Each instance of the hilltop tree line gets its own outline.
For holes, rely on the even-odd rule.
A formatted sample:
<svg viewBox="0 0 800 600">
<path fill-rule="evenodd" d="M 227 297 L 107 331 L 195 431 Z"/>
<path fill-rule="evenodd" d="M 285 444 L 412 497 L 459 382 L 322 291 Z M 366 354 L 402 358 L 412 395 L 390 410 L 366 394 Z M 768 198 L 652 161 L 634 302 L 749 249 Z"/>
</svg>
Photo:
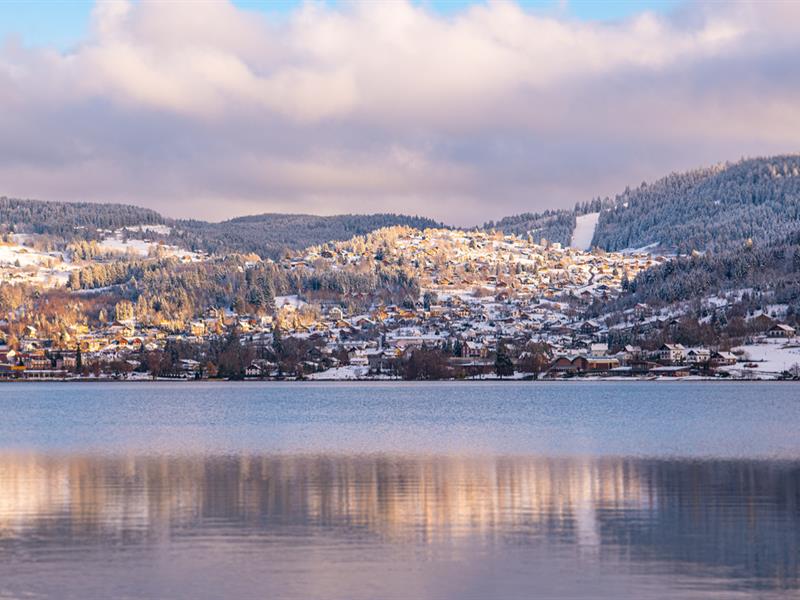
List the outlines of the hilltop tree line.
<svg viewBox="0 0 800 600">
<path fill-rule="evenodd" d="M 385 227 L 403 225 L 421 229 L 432 227 L 442 227 L 441 223 L 422 217 L 393 214 L 319 216 L 295 214 L 264 214 L 236 218 L 218 223 L 191 220 L 177 221 L 171 235 L 165 238 L 167 242 L 194 250 L 212 253 L 255 253 L 263 257 L 278 258 L 287 250 L 296 250 L 333 241 L 343 241 Z"/>
<path fill-rule="evenodd" d="M 644 183 L 636 189 L 627 189 L 615 198 L 612 207 L 601 212 L 593 244 L 609 251 L 658 244 L 663 248 L 685 254 L 695 250 L 710 250 L 719 251 L 739 246 L 748 239 L 760 246 L 800 230 L 800 155 L 745 160 L 736 163 L 670 175 L 649 185 Z"/>
<path fill-rule="evenodd" d="M 576 225 L 576 218 L 579 216 L 600 211 L 613 205 L 612 201 L 608 198 L 602 199 L 598 197 L 586 202 L 577 202 L 572 210 L 564 209 L 546 210 L 539 213 L 524 213 L 513 216 L 505 217 L 497 221 L 488 221 L 481 228 L 488 231 L 496 230 L 505 233 L 529 238 L 536 242 L 544 239 L 548 241 L 560 243 L 565 246 L 569 245 Z"/>
<path fill-rule="evenodd" d="M 496 229 L 508 233 L 569 244 L 578 216 L 593 212 L 601 212 L 592 245 L 610 251 L 656 245 L 666 251 L 688 254 L 695 250 L 723 250 L 737 247 L 748 239 L 762 245 L 800 230 L 800 155 L 784 155 L 775 157 L 750 159 L 681 173 L 673 173 L 651 184 L 643 182 L 639 187 L 626 189 L 612 199 L 606 198 L 577 203 L 573 209 L 549 210 L 539 213 L 525 213 L 485 223 L 482 229 Z"/>
<path fill-rule="evenodd" d="M 440 227 L 444 225 L 428 218 L 398 214 L 343 215 L 323 216 L 296 214 L 263 214 L 240 217 L 216 223 L 197 220 L 169 220 L 153 210 L 130 205 L 75 202 L 56 202 L 0 197 L 0 234 L 8 232 L 44 234 L 52 235 L 66 243 L 77 240 L 100 240 L 106 232 L 130 227 L 123 234 L 133 237 L 144 235 L 149 239 L 211 254 L 256 253 L 262 257 L 277 258 L 288 250 L 296 250 L 330 241 L 340 241 L 384 227 L 405 225 L 417 228 Z M 170 233 L 166 234 L 153 231 L 139 232 L 136 227 L 149 225 L 170 225 Z"/>
<path fill-rule="evenodd" d="M 3 196 L 0 200 L 0 227 L 19 233 L 31 233 L 56 235 L 67 240 L 78 238 L 91 239 L 97 236 L 97 230 L 112 230 L 128 226 L 164 224 L 165 219 L 155 211 L 131 205 L 59 202 L 16 199 Z"/>
</svg>

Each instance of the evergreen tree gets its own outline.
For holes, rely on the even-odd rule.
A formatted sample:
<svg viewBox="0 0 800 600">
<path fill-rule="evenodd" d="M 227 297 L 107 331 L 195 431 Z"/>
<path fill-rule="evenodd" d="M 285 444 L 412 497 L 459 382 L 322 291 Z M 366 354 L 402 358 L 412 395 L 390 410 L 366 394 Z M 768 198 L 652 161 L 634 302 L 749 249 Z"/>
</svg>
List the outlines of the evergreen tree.
<svg viewBox="0 0 800 600">
<path fill-rule="evenodd" d="M 494 367 L 495 368 L 495 372 L 500 378 L 508 376 L 513 376 L 514 372 L 514 364 L 506 349 L 505 345 L 500 344 L 497 349 Z"/>
</svg>

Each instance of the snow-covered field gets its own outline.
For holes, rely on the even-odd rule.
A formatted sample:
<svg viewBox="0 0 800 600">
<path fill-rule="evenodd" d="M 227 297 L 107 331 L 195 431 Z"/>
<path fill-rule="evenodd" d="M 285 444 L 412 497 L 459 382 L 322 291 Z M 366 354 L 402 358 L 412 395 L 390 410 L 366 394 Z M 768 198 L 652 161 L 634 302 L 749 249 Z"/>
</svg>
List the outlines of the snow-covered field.
<svg viewBox="0 0 800 600">
<path fill-rule="evenodd" d="M 590 250 L 592 241 L 598 221 L 600 213 L 590 213 L 576 217 L 576 226 L 573 232 L 570 244 L 571 247 L 583 250 Z"/>
<path fill-rule="evenodd" d="M 367 378 L 369 374 L 369 367 L 363 366 L 344 366 L 329 369 L 323 372 L 309 374 L 307 379 L 318 380 L 357 380 Z"/>
<path fill-rule="evenodd" d="M 142 240 L 131 239 L 124 241 L 119 237 L 114 237 L 110 238 L 106 238 L 100 242 L 99 247 L 106 251 L 120 253 L 120 254 L 133 253 L 140 256 L 147 256 L 149 252 L 156 244 Z"/>
<path fill-rule="evenodd" d="M 43 252 L 18 244 L 0 244 L 0 280 L 18 283 L 35 283 L 49 287 L 65 285 L 68 279 L 70 270 L 74 267 L 65 261 L 64 256 L 59 252 Z M 21 236 L 14 236 L 16 241 Z"/>
<path fill-rule="evenodd" d="M 133 254 L 144 257 L 148 256 L 152 250 L 159 246 L 159 243 L 147 240 L 135 239 L 130 239 L 124 240 L 121 231 L 117 231 L 111 236 L 104 238 L 99 244 L 100 248 L 106 251 L 122 254 Z M 175 246 L 161 245 L 162 251 L 169 256 L 178 256 L 184 259 L 192 261 L 202 260 L 202 257 L 198 254 Z"/>
<path fill-rule="evenodd" d="M 290 306 L 297 309 L 301 308 L 307 304 L 306 302 L 300 299 L 298 295 L 291 295 L 287 296 L 277 296 L 274 298 L 276 310 L 285 306 Z"/>
<path fill-rule="evenodd" d="M 657 248 L 660 244 L 660 242 L 656 242 L 640 247 L 633 248 L 633 247 L 626 248 L 620 251 L 623 254 L 641 254 L 650 253 Z"/>
<path fill-rule="evenodd" d="M 66 286 L 71 271 L 80 267 L 80 263 L 73 263 L 63 252 L 57 251 L 47 252 L 38 250 L 23 244 L 30 243 L 34 236 L 27 234 L 15 234 L 12 239 L 12 243 L 0 243 L 0 281 L 15 283 L 31 283 L 49 287 Z M 159 245 L 155 241 L 136 239 L 123 239 L 122 229 L 115 232 L 108 231 L 104 240 L 99 243 L 100 248 L 108 252 L 146 257 Z M 160 249 L 165 255 L 178 257 L 183 261 L 204 261 L 204 256 L 173 246 L 161 245 Z M 169 232 L 162 226 L 145 226 L 162 233 Z"/>
<path fill-rule="evenodd" d="M 166 225 L 141 225 L 137 226 L 129 226 L 124 228 L 127 230 L 133 232 L 150 232 L 159 234 L 164 235 L 169 235 L 171 232 L 171 227 Z"/>
<path fill-rule="evenodd" d="M 757 377 L 773 377 L 789 370 L 796 365 L 800 365 L 800 339 L 789 340 L 777 339 L 767 339 L 762 343 L 742 346 L 736 349 L 741 349 L 745 353 L 740 360 L 746 360 L 725 368 L 729 372 L 734 375 L 747 375 Z M 756 368 L 745 368 L 744 364 L 756 364 Z"/>
<path fill-rule="evenodd" d="M 40 252 L 28 247 L 15 244 L 2 244 L 0 247 L 0 265 L 14 265 L 18 264 L 21 267 L 38 266 L 52 262 L 60 262 L 64 259 L 61 254 L 57 252 L 50 253 Z"/>
</svg>

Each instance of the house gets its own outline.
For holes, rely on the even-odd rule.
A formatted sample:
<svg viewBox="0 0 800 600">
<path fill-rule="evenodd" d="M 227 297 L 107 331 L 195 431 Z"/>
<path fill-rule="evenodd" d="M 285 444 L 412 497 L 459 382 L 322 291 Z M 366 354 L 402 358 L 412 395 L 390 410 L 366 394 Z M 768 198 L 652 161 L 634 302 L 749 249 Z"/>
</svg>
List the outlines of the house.
<svg viewBox="0 0 800 600">
<path fill-rule="evenodd" d="M 711 357 L 711 354 L 710 350 L 702 348 L 694 348 L 689 350 L 686 354 L 686 362 L 691 365 L 695 365 L 704 364 L 708 362 Z"/>
<path fill-rule="evenodd" d="M 772 338 L 790 338 L 795 336 L 796 332 L 795 328 L 785 324 L 777 323 L 767 331 L 767 335 Z"/>
<path fill-rule="evenodd" d="M 761 314 L 756 317 L 752 321 L 757 331 L 767 331 L 775 325 L 775 321 L 771 318 L 765 314 Z"/>
<path fill-rule="evenodd" d="M 578 373 L 583 373 L 589 370 L 589 362 L 585 356 L 580 355 L 573 358 L 571 362 L 573 366 L 573 372 Z"/>
<path fill-rule="evenodd" d="M 686 357 L 686 350 L 684 346 L 680 344 L 663 344 L 658 351 L 658 358 L 660 362 L 670 365 L 674 365 L 682 363 Z"/>
<path fill-rule="evenodd" d="M 201 371 L 201 365 L 198 361 L 191 359 L 181 359 L 179 366 L 181 373 L 188 376 L 194 376 Z"/>
<path fill-rule="evenodd" d="M 593 320 L 589 320 L 584 322 L 580 327 L 580 332 L 588 335 L 593 334 L 597 332 L 601 329 L 601 326 Z"/>
<path fill-rule="evenodd" d="M 50 369 L 52 365 L 50 359 L 42 353 L 32 353 L 21 356 L 23 363 L 27 370 L 43 370 Z"/>
<path fill-rule="evenodd" d="M 369 365 L 370 372 L 374 374 L 387 373 L 392 373 L 396 371 L 397 356 L 396 353 L 389 350 L 376 349 L 367 352 L 367 356 Z"/>
<path fill-rule="evenodd" d="M 621 351 L 616 354 L 617 357 L 623 365 L 627 365 L 641 357 L 642 353 L 641 347 L 628 344 Z"/>
<path fill-rule="evenodd" d="M 567 373 L 571 374 L 584 373 L 590 371 L 593 364 L 596 371 L 601 372 L 605 367 L 608 357 L 592 357 L 588 358 L 583 355 L 578 355 L 571 358 L 564 356 L 557 357 L 551 364 L 549 370 L 551 374 Z M 614 366 L 618 366 L 618 361 L 616 361 Z M 593 360 L 597 362 L 590 362 Z"/>
<path fill-rule="evenodd" d="M 365 367 L 369 367 L 369 359 L 365 351 L 356 349 L 348 352 L 348 361 L 351 366 Z"/>
<path fill-rule="evenodd" d="M 462 346 L 462 357 L 469 358 L 488 358 L 489 350 L 485 344 L 471 341 L 467 341 Z"/>
<path fill-rule="evenodd" d="M 599 356 L 591 356 L 586 359 L 587 362 L 586 367 L 588 371 L 595 373 L 604 373 L 620 366 L 619 360 L 613 357 Z"/>
<path fill-rule="evenodd" d="M 249 378 L 252 377 L 262 377 L 268 375 L 268 372 L 265 371 L 260 364 L 255 363 L 251 363 L 245 370 L 245 376 Z"/>
<path fill-rule="evenodd" d="M 710 357 L 710 365 L 715 368 L 721 366 L 731 365 L 736 364 L 737 360 L 736 356 L 730 352 L 713 352 Z"/>
<path fill-rule="evenodd" d="M 568 373 L 573 373 L 577 372 L 577 366 L 573 361 L 573 360 L 566 356 L 559 356 L 551 364 L 549 368 L 549 373 L 553 375 Z"/>
<path fill-rule="evenodd" d="M 608 344 L 601 342 L 593 342 L 589 344 L 589 349 L 592 355 L 597 356 L 603 356 L 607 354 L 608 350 Z"/>
</svg>

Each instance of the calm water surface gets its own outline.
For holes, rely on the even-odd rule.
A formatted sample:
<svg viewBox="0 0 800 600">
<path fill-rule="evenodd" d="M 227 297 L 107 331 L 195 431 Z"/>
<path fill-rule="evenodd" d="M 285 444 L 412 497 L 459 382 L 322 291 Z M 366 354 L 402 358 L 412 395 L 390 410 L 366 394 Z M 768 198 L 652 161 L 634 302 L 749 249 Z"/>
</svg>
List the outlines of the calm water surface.
<svg viewBox="0 0 800 600">
<path fill-rule="evenodd" d="M 553 384 L 515 383 L 401 384 L 0 384 L 0 598 L 342 598 L 800 598 L 800 387 L 792 384 L 692 383 L 583 383 Z"/>
</svg>

